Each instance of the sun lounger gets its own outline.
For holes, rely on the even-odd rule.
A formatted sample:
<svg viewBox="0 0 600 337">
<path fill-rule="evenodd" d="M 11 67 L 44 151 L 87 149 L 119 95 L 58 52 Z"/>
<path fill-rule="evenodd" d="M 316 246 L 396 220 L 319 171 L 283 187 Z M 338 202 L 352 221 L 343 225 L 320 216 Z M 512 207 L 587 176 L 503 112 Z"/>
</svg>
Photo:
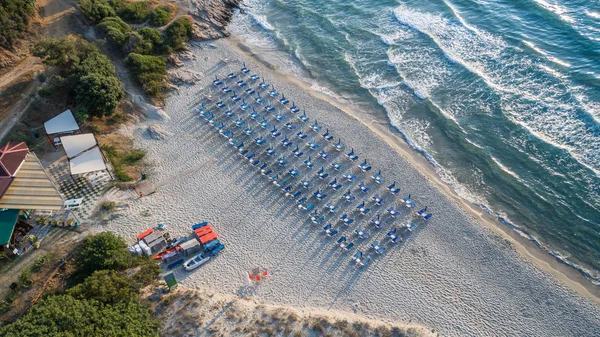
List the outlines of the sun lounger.
<svg viewBox="0 0 600 337">
<path fill-rule="evenodd" d="M 261 98 L 259 93 L 257 91 L 256 96 L 254 99 L 256 103 L 261 104 L 265 101 Z"/>
<path fill-rule="evenodd" d="M 296 135 L 298 138 L 302 140 L 306 138 L 308 136 L 306 135 L 302 132 L 298 132 Z"/>
<path fill-rule="evenodd" d="M 293 177 L 296 177 L 301 173 L 294 167 L 287 172 Z"/>
<path fill-rule="evenodd" d="M 392 216 L 394 218 L 398 216 L 399 214 L 399 213 L 395 207 L 393 206 L 388 209 L 387 210 L 386 212 Z"/>
<path fill-rule="evenodd" d="M 233 79 L 237 78 L 237 75 L 233 74 L 235 73 L 231 73 L 227 75 L 228 78 Z"/>
<path fill-rule="evenodd" d="M 250 161 L 251 160 L 255 157 L 255 154 L 253 153 L 249 154 L 251 155 L 246 156 L 246 159 Z"/>
<path fill-rule="evenodd" d="M 240 106 L 241 109 L 245 111 L 246 111 L 251 107 L 244 101 L 246 100 L 242 100 L 242 104 Z"/>
<path fill-rule="evenodd" d="M 272 116 L 278 121 L 283 121 L 285 118 L 286 117 L 278 113 L 277 113 Z"/>
<path fill-rule="evenodd" d="M 295 147 L 297 148 L 292 151 L 295 157 L 299 158 L 303 156 L 303 153 L 304 152 L 300 151 L 298 146 Z"/>
<path fill-rule="evenodd" d="M 428 221 L 432 216 L 432 215 L 430 212 L 428 215 L 427 213 L 424 217 L 423 215 L 423 220 L 426 221 Z"/>
<path fill-rule="evenodd" d="M 213 81 L 213 85 L 218 86 L 222 85 L 223 83 L 216 75 L 215 78 Z"/>
<path fill-rule="evenodd" d="M 398 241 L 399 235 L 397 235 L 398 230 L 397 228 L 393 228 L 393 229 L 389 231 L 386 235 L 393 243 L 396 243 Z"/>
<path fill-rule="evenodd" d="M 304 163 L 308 168 L 312 168 L 314 165 L 315 164 L 311 161 L 311 157 L 309 156 L 304 162 Z"/>
<path fill-rule="evenodd" d="M 357 185 L 357 188 L 361 190 L 362 192 L 366 193 L 370 190 L 369 186 L 368 188 L 364 182 L 361 182 L 361 183 Z"/>
<path fill-rule="evenodd" d="M 329 132 L 327 128 L 326 131 L 322 136 L 325 140 L 330 141 L 332 141 L 334 138 Z"/>
<path fill-rule="evenodd" d="M 358 157 L 355 153 L 354 149 L 352 147 L 351 152 L 347 153 L 346 155 L 350 160 L 355 161 L 359 158 Z"/>
<path fill-rule="evenodd" d="M 371 258 L 370 257 L 366 257 L 364 260 L 360 261 L 359 262 L 360 266 L 363 267 L 367 265 L 371 262 Z"/>
<path fill-rule="evenodd" d="M 225 105 L 222 101 L 220 101 L 216 103 L 216 106 L 221 109 L 226 107 L 226 103 Z"/>
<path fill-rule="evenodd" d="M 278 101 L 282 104 L 285 105 L 289 104 L 290 101 L 288 99 L 287 100 L 283 94 L 282 95 L 282 96 L 280 100 Z"/>
<path fill-rule="evenodd" d="M 381 184 L 383 182 L 383 178 L 381 176 L 381 172 L 380 169 L 377 173 L 370 177 L 373 179 L 379 184 Z"/>
<path fill-rule="evenodd" d="M 327 160 L 329 156 L 328 155 L 326 151 L 324 150 L 322 150 L 319 154 L 319 155 L 322 159 Z"/>
<path fill-rule="evenodd" d="M 360 263 L 362 261 L 363 255 L 362 251 L 358 250 L 360 251 L 358 251 L 354 254 L 352 258 L 356 263 Z"/>
<path fill-rule="evenodd" d="M 324 221 L 324 217 L 320 216 L 321 217 L 312 217 L 311 220 L 314 224 L 319 225 Z"/>
<path fill-rule="evenodd" d="M 363 172 L 367 172 L 371 170 L 371 166 L 368 164 L 366 159 L 358 166 Z"/>
<path fill-rule="evenodd" d="M 277 159 L 277 162 L 279 166 L 284 167 L 287 163 L 287 162 L 284 157 L 281 157 Z"/>
<path fill-rule="evenodd" d="M 352 196 L 349 189 L 342 197 L 344 198 L 346 202 L 350 202 L 356 199 L 355 198 L 353 195 Z"/>
<path fill-rule="evenodd" d="M 276 150 L 272 148 L 270 148 L 270 147 L 265 150 L 265 151 L 268 156 L 272 156 L 276 154 Z"/>
<path fill-rule="evenodd" d="M 320 146 L 319 144 L 314 141 L 314 139 L 310 140 L 306 145 L 312 150 L 315 150 L 319 148 Z"/>
<path fill-rule="evenodd" d="M 267 120 L 263 118 L 263 120 L 258 124 L 264 129 L 265 129 L 271 126 L 271 125 Z"/>
<path fill-rule="evenodd" d="M 301 184 L 303 188 L 307 189 L 311 187 L 312 185 L 312 183 L 308 180 L 305 179 L 301 181 Z"/>
<path fill-rule="evenodd" d="M 357 229 L 354 231 L 357 236 L 361 239 L 365 239 L 369 237 L 369 233 L 368 231 L 364 231 L 361 229 Z"/>
<path fill-rule="evenodd" d="M 270 105 L 266 105 L 263 109 L 267 112 L 271 112 L 275 110 L 275 108 Z"/>
<path fill-rule="evenodd" d="M 242 88 L 248 85 L 247 84 L 247 83 L 242 80 L 239 81 L 235 83 L 240 87 L 241 88 Z"/>
<path fill-rule="evenodd" d="M 292 145 L 293 144 L 289 139 L 285 138 L 281 141 L 282 146 L 284 147 L 288 147 Z"/>
<path fill-rule="evenodd" d="M 352 182 L 353 181 L 357 178 L 355 174 L 354 176 L 351 172 L 345 173 L 343 177 L 347 179 L 348 182 Z"/>
<path fill-rule="evenodd" d="M 250 76 L 250 80 L 251 79 L 255 81 L 259 80 L 260 78 L 261 77 L 256 74 L 254 74 Z"/>
<path fill-rule="evenodd" d="M 246 74 L 247 74 L 251 71 L 247 68 L 246 67 L 245 63 L 243 63 L 243 67 L 241 69 L 242 72 Z"/>
<path fill-rule="evenodd" d="M 331 166 L 335 169 L 334 170 L 338 171 L 341 170 L 342 166 L 338 163 L 337 162 L 333 162 L 332 164 L 331 162 Z"/>
<path fill-rule="evenodd" d="M 315 122 L 309 127 L 315 132 L 319 132 L 322 128 L 323 127 L 319 125 L 317 120 L 315 120 Z"/>
<path fill-rule="evenodd" d="M 251 96 L 255 94 L 256 92 L 256 91 L 250 88 L 247 88 L 245 91 L 248 96 Z"/>
<path fill-rule="evenodd" d="M 287 182 L 287 180 L 274 180 L 273 183 L 275 186 L 280 187 L 285 186 Z"/>
<path fill-rule="evenodd" d="M 290 131 L 295 129 L 296 127 L 293 123 L 289 122 L 288 122 L 284 125 L 289 131 L 290 129 Z"/>
<path fill-rule="evenodd" d="M 309 200 L 305 197 L 303 197 L 301 198 L 296 200 L 298 204 L 303 204 L 307 202 L 305 201 Z"/>
<path fill-rule="evenodd" d="M 332 203 L 327 203 L 324 207 L 328 209 L 330 213 L 333 213 L 337 211 L 339 207 L 335 205 Z"/>
<path fill-rule="evenodd" d="M 273 97 L 275 97 L 279 96 L 279 93 L 273 88 L 269 91 L 269 95 Z"/>
<path fill-rule="evenodd" d="M 309 121 L 311 119 L 306 116 L 306 112 L 304 110 L 303 114 L 298 116 L 298 117 L 301 121 L 305 123 Z"/>
<path fill-rule="evenodd" d="M 260 116 L 260 114 L 254 110 L 249 114 L 249 116 L 250 118 L 256 120 L 254 119 L 258 119 Z"/>
<path fill-rule="evenodd" d="M 300 109 L 296 106 L 294 102 L 292 102 L 292 106 L 289 109 L 292 114 L 296 114 L 296 113 L 300 112 Z"/>
<path fill-rule="evenodd" d="M 245 125 L 246 124 L 245 121 L 240 118 L 239 118 L 235 121 L 235 125 L 238 127 L 241 127 Z"/>
<path fill-rule="evenodd" d="M 246 127 L 248 128 L 244 129 L 244 133 L 249 136 L 253 135 L 254 133 L 254 132 L 250 127 Z"/>
</svg>

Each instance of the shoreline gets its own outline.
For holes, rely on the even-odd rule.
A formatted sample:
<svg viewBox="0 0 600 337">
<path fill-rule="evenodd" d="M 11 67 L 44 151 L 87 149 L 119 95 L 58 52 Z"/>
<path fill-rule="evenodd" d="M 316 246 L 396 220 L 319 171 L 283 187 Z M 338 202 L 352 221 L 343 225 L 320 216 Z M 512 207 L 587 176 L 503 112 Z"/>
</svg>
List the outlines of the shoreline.
<svg viewBox="0 0 600 337">
<path fill-rule="evenodd" d="M 279 72 L 276 67 L 265 61 L 239 38 L 232 36 L 222 39 L 239 52 L 255 60 L 262 66 L 266 67 L 274 76 L 299 86 L 311 95 L 327 102 L 355 119 L 367 127 L 405 158 L 415 168 L 433 185 L 485 228 L 491 229 L 495 233 L 510 241 L 518 253 L 527 261 L 532 263 L 541 270 L 551 275 L 574 291 L 600 305 L 600 287 L 594 284 L 579 270 L 565 262 L 558 259 L 537 245 L 530 239 L 524 237 L 516 231 L 479 207 L 463 198 L 450 186 L 442 181 L 429 162 L 413 150 L 391 124 L 384 124 L 374 119 L 370 121 L 365 117 L 371 116 L 367 113 L 362 114 L 355 112 L 351 106 L 323 93 L 313 90 L 307 83 L 292 76 Z"/>
<path fill-rule="evenodd" d="M 272 276 L 253 293 L 258 302 L 309 310 L 316 308 L 354 313 L 365 318 L 417 324 L 433 328 L 449 336 L 519 335 L 586 336 L 600 329 L 600 306 L 567 287 L 523 258 L 509 241 L 476 221 L 477 216 L 470 215 L 399 152 L 396 136 L 381 119 L 366 116 L 364 123 L 309 90 L 275 71 L 271 71 L 231 45 L 235 39 L 219 40 L 191 45 L 191 60 L 185 62 L 181 71 L 199 75 L 194 84 L 182 84 L 167 100 L 164 119 L 149 119 L 123 131 L 131 134 L 137 147 L 146 149 L 147 179 L 157 187 L 157 193 L 141 198 L 133 198 L 117 191 L 107 193 L 111 201 L 127 203 L 112 218 L 92 227 L 91 232 L 112 231 L 133 242 L 138 233 L 159 223 L 165 223 L 172 237 L 189 236 L 190 224 L 210 221 L 227 248 L 198 271 L 188 272 L 178 268 L 172 271 L 181 285 L 189 288 L 208 289 L 225 294 L 237 294 L 247 271 L 262 267 L 272 271 Z M 389 226 L 380 230 L 370 227 L 371 238 L 361 240 L 352 234 L 354 230 L 367 225 L 368 218 L 357 216 L 356 223 L 348 227 L 339 224 L 340 235 L 348 236 L 356 244 L 355 248 L 373 256 L 372 264 L 362 269 L 350 260 L 355 251 L 345 252 L 336 247 L 335 240 L 313 225 L 294 200 L 283 198 L 280 191 L 252 166 L 239 159 L 239 154 L 196 112 L 200 101 L 210 107 L 218 99 L 227 98 L 219 92 L 216 97 L 212 80 L 240 70 L 244 63 L 306 111 L 312 122 L 316 119 L 348 148 L 354 147 L 359 155 L 381 171 L 388 183 L 395 181 L 404 194 L 411 192 L 419 206 L 428 206 L 434 218 L 397 246 L 385 241 L 388 251 L 378 257 L 368 248 L 371 242 L 384 240 Z M 148 135 L 148 127 L 158 123 L 165 136 L 157 140 Z M 337 226 L 340 213 L 326 216 Z M 352 204 L 342 203 L 340 212 L 353 210 Z M 385 184 L 374 188 L 373 192 L 385 192 Z M 342 165 L 349 169 L 355 165 L 343 159 Z M 245 114 L 236 109 L 235 114 L 246 120 Z M 331 200 L 339 200 L 340 192 L 331 196 Z M 226 122 L 226 117 L 219 114 L 218 120 Z M 308 177 L 315 170 L 305 171 Z"/>
</svg>

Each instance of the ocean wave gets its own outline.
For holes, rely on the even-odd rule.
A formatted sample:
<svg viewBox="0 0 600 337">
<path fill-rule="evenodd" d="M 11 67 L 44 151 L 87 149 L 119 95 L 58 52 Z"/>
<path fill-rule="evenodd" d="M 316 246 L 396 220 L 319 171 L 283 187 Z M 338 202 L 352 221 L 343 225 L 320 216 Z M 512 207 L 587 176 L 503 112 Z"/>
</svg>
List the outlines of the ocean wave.
<svg viewBox="0 0 600 337">
<path fill-rule="evenodd" d="M 273 26 L 269 24 L 265 16 L 258 15 L 248 11 L 248 15 L 254 23 L 266 30 L 273 32 L 277 30 L 273 27 Z"/>
<path fill-rule="evenodd" d="M 586 107 L 571 98 L 575 95 L 585 96 L 585 92 L 573 92 L 574 86 L 556 77 L 550 71 L 534 75 L 523 76 L 522 73 L 531 73 L 531 67 L 537 64 L 534 60 L 516 51 L 499 38 L 486 33 L 481 35 L 473 33 L 441 16 L 411 9 L 400 5 L 393 12 L 399 22 L 429 37 L 434 45 L 450 60 L 459 64 L 480 78 L 497 93 L 501 95 L 501 105 L 503 114 L 511 121 L 521 126 L 535 137 L 549 144 L 565 150 L 576 160 L 600 177 L 600 137 L 591 126 L 574 114 L 574 110 L 584 110 L 587 115 L 594 116 L 593 112 L 587 111 Z M 417 89 L 423 93 L 423 88 Z"/>
<path fill-rule="evenodd" d="M 576 21 L 572 17 L 568 15 L 569 11 L 567 8 L 557 3 L 550 3 L 545 0 L 533 0 L 538 6 L 556 15 L 562 20 L 568 23 L 573 23 Z"/>
<path fill-rule="evenodd" d="M 600 19 L 600 12 L 598 11 L 593 11 L 586 9 L 585 8 L 584 12 L 588 17 L 596 19 Z"/>
</svg>

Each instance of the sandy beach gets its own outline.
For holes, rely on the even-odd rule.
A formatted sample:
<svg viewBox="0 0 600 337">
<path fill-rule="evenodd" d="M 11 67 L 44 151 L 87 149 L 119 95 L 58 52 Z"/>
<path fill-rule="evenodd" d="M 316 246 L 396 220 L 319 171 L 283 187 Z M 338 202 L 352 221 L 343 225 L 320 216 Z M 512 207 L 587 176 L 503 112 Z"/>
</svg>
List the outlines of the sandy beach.
<svg viewBox="0 0 600 337">
<path fill-rule="evenodd" d="M 342 105 L 335 106 L 325 97 L 278 73 L 240 51 L 235 40 L 230 38 L 192 47 L 195 59 L 186 61 L 183 69 L 204 78 L 194 85 L 182 86 L 168 98 L 165 110 L 167 117 L 160 114 L 122 131 L 133 135 L 136 147 L 147 150 L 148 177 L 158 187 L 155 194 L 139 199 L 128 199 L 129 207 L 113 220 L 93 227 L 94 231 L 110 230 L 133 242 L 138 233 L 159 223 L 166 224 L 172 236 L 190 235 L 190 225 L 202 221 L 210 221 L 226 246 L 224 252 L 195 272 L 176 271 L 176 277 L 183 285 L 228 294 L 235 294 L 243 284 L 245 272 L 257 267 L 268 268 L 273 275 L 256 290 L 255 299 L 262 302 L 305 309 L 335 310 L 394 323 L 414 323 L 433 328 L 445 336 L 596 336 L 600 334 L 600 308 L 593 300 L 595 288 L 578 285 L 582 276 L 566 276 L 550 259 L 527 248 L 515 237 L 509 237 L 483 214 L 479 216 L 443 185 L 433 179 L 424 162 L 410 156 L 406 147 L 382 124 L 360 122 L 365 116 L 354 115 Z M 390 182 L 394 181 L 401 190 L 400 197 L 410 192 L 420 206 L 427 205 L 434 216 L 426 225 L 419 227 L 405 243 L 394 246 L 367 267 L 358 269 L 347 254 L 335 247 L 335 238 L 326 238 L 318 226 L 310 225 L 305 212 L 301 212 L 292 200 L 283 198 L 282 193 L 237 154 L 235 150 L 192 109 L 207 93 L 215 75 L 222 76 L 240 69 L 243 62 L 306 111 L 311 120 L 316 119 L 347 147 L 352 147 Z M 155 140 L 148 135 L 147 126 L 157 124 L 167 133 L 164 140 Z M 387 232 L 385 228 L 374 232 L 379 238 Z"/>
</svg>

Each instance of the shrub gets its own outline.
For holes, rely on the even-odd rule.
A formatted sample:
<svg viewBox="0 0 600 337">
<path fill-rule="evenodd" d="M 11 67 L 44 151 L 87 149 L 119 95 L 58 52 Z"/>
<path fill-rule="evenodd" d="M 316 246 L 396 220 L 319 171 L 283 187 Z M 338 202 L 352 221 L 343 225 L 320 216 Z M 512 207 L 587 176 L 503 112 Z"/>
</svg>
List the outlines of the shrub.
<svg viewBox="0 0 600 337">
<path fill-rule="evenodd" d="M 151 10 L 151 5 L 150 1 L 136 1 L 134 2 L 127 2 L 123 3 L 122 7 L 119 11 L 119 16 L 128 22 L 135 23 L 141 23 L 145 22 L 148 18 L 150 14 Z"/>
<path fill-rule="evenodd" d="M 128 65 L 137 78 L 139 83 L 143 86 L 144 90 L 151 96 L 160 97 L 161 93 L 167 88 L 166 75 L 166 61 L 161 57 L 132 53 L 127 57 L 126 61 Z"/>
<path fill-rule="evenodd" d="M 110 270 L 100 270 L 87 277 L 84 282 L 77 285 L 67 291 L 67 293 L 77 299 L 88 299 L 95 300 L 103 304 L 114 304 L 123 301 L 131 301 L 137 298 L 139 290 L 139 285 L 133 282 L 126 276 L 118 272 Z"/>
<path fill-rule="evenodd" d="M 117 46 L 122 46 L 125 42 L 127 38 L 127 34 L 131 31 L 131 27 L 120 18 L 118 17 L 110 17 L 101 21 L 97 26 L 97 28 L 104 32 L 106 36 L 109 41 Z"/>
<path fill-rule="evenodd" d="M 35 14 L 35 0 L 2 0 L 0 3 L 0 46 L 11 48 L 18 38 L 20 38 L 25 31 L 27 31 L 31 17 Z"/>
<path fill-rule="evenodd" d="M 46 98 L 51 96 L 52 95 L 52 91 L 50 88 L 46 87 L 39 87 L 37 92 L 40 97 Z"/>
<path fill-rule="evenodd" d="M 84 15 L 94 22 L 98 22 L 108 17 L 112 17 L 116 15 L 115 10 L 109 4 L 106 0 L 79 0 L 79 4 L 80 8 Z"/>
<path fill-rule="evenodd" d="M 57 336 L 102 336 L 158 337 L 160 323 L 151 317 L 148 307 L 136 302 L 120 302 L 114 305 L 103 305 L 94 300 L 76 299 L 69 295 L 59 295 L 57 296 L 49 296 L 35 305 L 24 315 L 16 321 L 0 328 L 0 335 L 10 337 Z"/>
<path fill-rule="evenodd" d="M 19 282 L 20 286 L 26 288 L 32 285 L 32 281 L 31 278 L 32 274 L 30 269 L 28 268 L 24 268 L 22 271 L 20 276 L 19 277 Z"/>
<path fill-rule="evenodd" d="M 112 201 L 103 201 L 101 205 L 101 209 L 105 211 L 111 211 L 115 209 L 116 205 L 116 203 Z"/>
<path fill-rule="evenodd" d="M 158 53 L 161 51 L 163 43 L 163 38 L 160 32 L 156 29 L 145 27 L 137 31 L 142 36 L 142 41 L 135 47 L 134 52 L 138 54 L 146 55 L 150 55 Z"/>
<path fill-rule="evenodd" d="M 158 26 L 158 27 L 166 25 L 169 21 L 169 19 L 171 8 L 167 6 L 161 6 L 156 8 L 151 12 L 149 20 L 149 23 L 154 26 Z"/>
<path fill-rule="evenodd" d="M 136 163 L 144 157 L 146 153 L 145 151 L 138 149 L 134 149 L 125 155 L 122 160 L 123 164 L 128 165 L 132 165 Z"/>
<path fill-rule="evenodd" d="M 81 78 L 76 89 L 76 98 L 78 102 L 82 104 L 81 109 L 84 109 L 89 115 L 99 117 L 112 114 L 115 110 L 119 103 L 125 97 L 121 82 L 115 76 L 106 77 L 96 73 L 92 73 Z"/>
<path fill-rule="evenodd" d="M 168 26 L 165 32 L 166 34 L 165 41 L 167 46 L 175 50 L 183 48 L 184 43 L 187 37 L 191 34 L 192 30 L 192 25 L 189 19 L 184 17 L 180 17 Z"/>
<path fill-rule="evenodd" d="M 124 240 L 120 237 L 110 232 L 105 232 L 99 234 L 85 237 L 80 247 L 77 248 L 74 254 L 75 258 L 75 268 L 76 270 L 75 277 L 83 279 L 98 270 L 113 270 L 122 271 L 130 266 L 130 253 L 126 250 L 127 246 Z"/>
</svg>

